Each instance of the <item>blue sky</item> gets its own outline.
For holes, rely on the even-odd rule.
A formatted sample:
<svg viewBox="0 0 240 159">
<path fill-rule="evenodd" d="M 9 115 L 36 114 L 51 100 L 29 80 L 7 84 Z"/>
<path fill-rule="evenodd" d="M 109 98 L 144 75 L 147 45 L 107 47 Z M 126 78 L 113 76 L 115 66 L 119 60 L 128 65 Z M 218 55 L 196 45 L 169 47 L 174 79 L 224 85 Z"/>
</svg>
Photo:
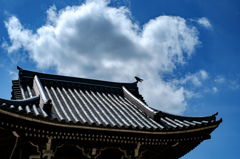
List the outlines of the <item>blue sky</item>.
<svg viewBox="0 0 240 159">
<path fill-rule="evenodd" d="M 11 95 L 11 80 L 17 78 L 17 66 L 30 70 L 49 73 L 123 82 L 134 82 L 134 75 L 140 76 L 144 79 L 143 83 L 139 84 L 140 92 L 150 106 L 172 113 L 193 116 L 201 116 L 210 115 L 219 112 L 218 118 L 223 118 L 223 123 L 212 134 L 212 139 L 205 141 L 193 151 L 181 158 L 186 159 L 216 158 L 221 159 L 229 158 L 235 159 L 239 157 L 238 143 L 240 142 L 240 127 L 237 123 L 240 112 L 240 61 L 240 37 L 240 2 L 236 0 L 211 0 L 207 1 L 197 0 L 193 1 L 187 0 L 153 0 L 149 1 L 137 0 L 87 1 L 73 0 L 69 1 L 41 0 L 32 1 L 28 0 L 0 0 L 0 7 L 0 70 L 1 76 L 0 80 L 1 88 L 0 97 L 9 99 Z"/>
</svg>

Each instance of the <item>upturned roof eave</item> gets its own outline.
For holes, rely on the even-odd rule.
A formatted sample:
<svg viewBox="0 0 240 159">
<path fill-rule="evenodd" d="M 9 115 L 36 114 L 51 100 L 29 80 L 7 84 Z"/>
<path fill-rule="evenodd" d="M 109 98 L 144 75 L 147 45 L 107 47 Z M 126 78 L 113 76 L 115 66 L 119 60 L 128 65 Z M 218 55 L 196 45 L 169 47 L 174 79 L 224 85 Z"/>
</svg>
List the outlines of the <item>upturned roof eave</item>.
<svg viewBox="0 0 240 159">
<path fill-rule="evenodd" d="M 218 112 L 208 116 L 189 116 L 179 115 L 173 114 L 158 110 L 154 109 L 156 112 L 157 110 L 156 116 L 159 117 L 169 117 L 182 120 L 198 121 L 216 121 L 216 117 L 218 114 Z"/>
<path fill-rule="evenodd" d="M 30 105 L 34 104 L 39 103 L 40 96 L 33 96 L 35 97 L 19 100 L 11 100 L 0 98 L 0 102 L 1 106 L 3 104 L 10 105 L 19 106 Z"/>
<path fill-rule="evenodd" d="M 174 135 L 188 133 L 192 133 L 206 130 L 211 129 L 212 131 L 219 126 L 219 125 L 222 121 L 220 118 L 220 120 L 209 125 L 198 127 L 188 129 L 184 129 L 158 130 L 154 130 L 139 129 L 123 128 L 119 128 L 113 127 L 115 128 L 105 127 L 100 127 L 96 125 L 88 125 L 76 124 L 72 123 L 72 124 L 64 122 L 63 123 L 47 118 L 41 118 L 31 115 L 24 114 L 20 113 L 12 112 L 9 110 L 0 108 L 0 113 L 8 116 L 17 120 L 21 119 L 32 123 L 31 125 L 34 126 L 34 122 L 36 124 L 40 124 L 44 127 L 55 126 L 60 128 L 69 129 L 80 129 L 89 130 L 114 132 L 131 133 L 143 134 L 156 135 Z"/>
</svg>

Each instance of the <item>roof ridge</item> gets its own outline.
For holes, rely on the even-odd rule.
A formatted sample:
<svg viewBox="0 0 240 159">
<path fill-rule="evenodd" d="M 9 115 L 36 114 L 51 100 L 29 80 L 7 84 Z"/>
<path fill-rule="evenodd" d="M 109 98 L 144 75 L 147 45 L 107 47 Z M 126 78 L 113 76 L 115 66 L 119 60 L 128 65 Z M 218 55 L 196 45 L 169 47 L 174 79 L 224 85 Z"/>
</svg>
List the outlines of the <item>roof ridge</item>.
<svg viewBox="0 0 240 159">
<path fill-rule="evenodd" d="M 148 106 L 142 101 L 137 98 L 123 86 L 122 88 L 124 93 L 124 96 L 134 104 L 148 116 L 152 118 L 153 119 L 157 112 L 155 110 Z"/>
<path fill-rule="evenodd" d="M 124 86 L 130 89 L 132 89 L 136 90 L 137 88 L 137 84 L 133 82 L 132 83 L 116 82 L 100 80 L 84 78 L 76 77 L 61 75 L 57 75 L 42 73 L 26 70 L 23 69 L 18 66 L 17 68 L 19 71 L 19 76 L 20 82 L 23 82 L 26 77 L 26 79 L 30 78 L 33 79 L 36 74 L 40 79 L 47 80 L 51 80 L 63 82 L 68 82 L 84 84 L 88 85 L 92 85 L 109 86 L 121 88 L 124 84 Z"/>
</svg>

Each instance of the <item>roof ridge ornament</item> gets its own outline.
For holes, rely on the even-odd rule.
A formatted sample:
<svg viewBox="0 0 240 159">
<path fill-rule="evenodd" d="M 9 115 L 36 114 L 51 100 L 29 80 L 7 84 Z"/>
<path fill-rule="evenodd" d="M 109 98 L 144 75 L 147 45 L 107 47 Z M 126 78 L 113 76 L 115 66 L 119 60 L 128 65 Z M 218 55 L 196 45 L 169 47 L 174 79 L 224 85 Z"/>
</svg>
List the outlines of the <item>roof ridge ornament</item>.
<svg viewBox="0 0 240 159">
<path fill-rule="evenodd" d="M 17 69 L 20 71 L 24 70 L 18 66 L 17 65 Z"/>
<path fill-rule="evenodd" d="M 144 80 L 140 78 L 136 76 L 135 76 L 136 81 L 134 83 L 142 82 Z"/>
</svg>

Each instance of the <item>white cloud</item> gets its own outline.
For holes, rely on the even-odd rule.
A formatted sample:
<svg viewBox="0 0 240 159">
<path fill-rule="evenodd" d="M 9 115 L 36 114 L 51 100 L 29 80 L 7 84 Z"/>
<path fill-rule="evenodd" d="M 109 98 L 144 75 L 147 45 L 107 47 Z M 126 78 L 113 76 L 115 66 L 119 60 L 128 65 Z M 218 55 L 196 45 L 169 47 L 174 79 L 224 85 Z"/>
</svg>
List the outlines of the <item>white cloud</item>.
<svg viewBox="0 0 240 159">
<path fill-rule="evenodd" d="M 212 88 L 213 92 L 214 93 L 218 92 L 218 88 L 216 87 L 214 87 Z"/>
<path fill-rule="evenodd" d="M 18 72 L 10 71 L 9 69 L 9 75 L 11 76 L 12 80 L 14 80 L 18 79 Z"/>
<path fill-rule="evenodd" d="M 240 88 L 240 83 L 238 79 L 233 79 L 235 80 L 229 80 L 229 84 L 230 82 L 229 86 L 231 89 L 236 90 Z"/>
<path fill-rule="evenodd" d="M 225 82 L 226 81 L 224 77 L 219 75 L 214 79 L 215 82 L 220 84 Z"/>
<path fill-rule="evenodd" d="M 139 76 L 144 79 L 143 83 L 139 85 L 141 95 L 142 93 L 149 106 L 173 113 L 183 113 L 187 105 L 186 98 L 186 94 L 191 93 L 182 87 L 175 85 L 172 81 L 166 82 L 158 74 L 171 73 L 179 65 L 184 65 L 189 57 L 193 54 L 195 47 L 199 44 L 198 35 L 196 28 L 186 25 L 186 20 L 180 17 L 168 16 L 159 16 L 145 24 L 141 30 L 138 24 L 133 22 L 130 11 L 124 7 L 114 8 L 108 6 L 108 2 L 104 0 L 99 1 L 91 0 L 79 6 L 67 7 L 58 12 L 54 6 L 47 11 L 47 22 L 34 33 L 30 30 L 24 29 L 19 20 L 14 16 L 9 19 L 5 24 L 8 31 L 11 42 L 11 46 L 5 45 L 9 53 L 16 52 L 20 49 L 24 49 L 28 52 L 31 59 L 34 60 L 38 68 L 43 69 L 47 69 L 54 66 L 59 74 L 72 75 L 82 77 L 127 82 L 132 82 L 135 75 Z M 203 69 L 196 74 L 187 76 L 184 82 L 191 81 L 196 85 L 200 85 L 202 80 L 207 79 L 207 74 Z"/>
<path fill-rule="evenodd" d="M 183 87 L 177 88 L 169 83 L 159 80 L 155 81 L 154 79 L 150 79 L 146 81 L 144 81 L 144 82 L 140 88 L 140 92 L 143 92 L 143 95 L 145 99 L 146 99 L 150 106 L 166 111 L 173 113 L 180 114 L 184 112 L 187 106 L 186 98 L 186 94 L 187 92 Z"/>
<path fill-rule="evenodd" d="M 203 18 L 199 18 L 197 21 L 199 24 L 209 29 L 213 28 L 212 27 L 211 23 L 210 22 L 206 17 L 201 17 Z"/>
<path fill-rule="evenodd" d="M 23 28 L 19 21 L 15 16 L 14 18 L 14 16 L 9 19 L 8 23 L 6 22 L 5 21 L 5 26 L 7 27 L 10 40 L 11 40 L 12 45 L 10 46 L 5 42 L 1 45 L 6 48 L 7 48 L 8 52 L 10 52 L 10 53 L 19 49 L 23 47 L 23 48 L 27 49 L 29 49 L 24 47 L 29 46 L 32 37 L 33 36 L 31 31 Z"/>
<path fill-rule="evenodd" d="M 178 84 L 182 84 L 180 85 L 192 83 L 195 86 L 201 86 L 204 81 L 208 78 L 208 74 L 205 70 L 201 70 L 193 74 L 189 74 L 179 80 L 173 80 L 173 83 Z"/>
<path fill-rule="evenodd" d="M 216 84 L 220 87 L 221 85 L 221 87 L 225 87 L 229 88 L 233 90 L 238 90 L 240 87 L 240 82 L 239 78 L 240 80 L 239 76 L 240 77 L 238 74 L 230 78 L 229 77 L 225 77 L 221 75 L 216 76 L 214 80 L 215 84 Z"/>
</svg>

